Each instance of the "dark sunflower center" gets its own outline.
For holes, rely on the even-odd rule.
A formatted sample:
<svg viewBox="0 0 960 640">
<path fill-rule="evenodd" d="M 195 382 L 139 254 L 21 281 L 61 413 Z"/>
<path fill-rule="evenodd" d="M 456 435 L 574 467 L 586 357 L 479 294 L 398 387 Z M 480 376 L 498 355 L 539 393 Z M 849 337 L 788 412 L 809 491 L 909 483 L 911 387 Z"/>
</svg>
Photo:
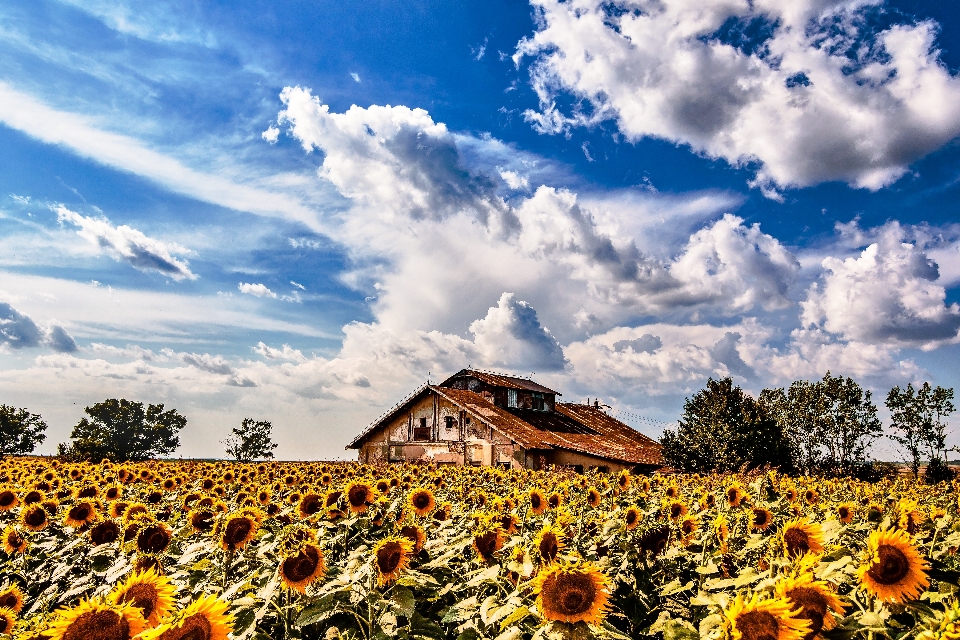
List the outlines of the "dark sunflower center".
<svg viewBox="0 0 960 640">
<path fill-rule="evenodd" d="M 844 520 L 848 518 L 850 513 L 848 508 L 846 507 L 839 507 L 838 510 L 838 514 L 841 520 Z"/>
<path fill-rule="evenodd" d="M 131 587 L 122 595 L 122 602 L 129 602 L 141 610 L 144 618 L 149 618 L 153 613 L 158 603 L 158 594 L 156 588 L 152 585 L 144 583 L 140 583 Z"/>
<path fill-rule="evenodd" d="M 47 518 L 46 511 L 42 508 L 35 508 L 25 514 L 24 521 L 29 527 L 37 527 L 41 526 L 46 522 Z"/>
<path fill-rule="evenodd" d="M 688 519 L 683 522 L 681 529 L 684 535 L 690 535 L 694 530 L 694 525 L 693 521 Z"/>
<path fill-rule="evenodd" d="M 400 535 L 403 537 L 408 539 L 416 544 L 418 543 L 419 535 L 419 531 L 417 527 L 412 525 L 408 525 L 400 528 Z"/>
<path fill-rule="evenodd" d="M 498 533 L 495 529 L 474 538 L 475 545 L 478 551 L 483 557 L 487 558 L 497 551 Z"/>
<path fill-rule="evenodd" d="M 351 487 L 348 493 L 348 500 L 352 507 L 359 507 L 364 505 L 368 502 L 369 496 L 369 490 L 366 486 L 358 485 L 357 486 Z"/>
<path fill-rule="evenodd" d="M 311 515 L 318 513 L 323 507 L 322 503 L 319 496 L 307 496 L 302 503 L 302 510 L 304 514 Z"/>
<path fill-rule="evenodd" d="M 336 504 L 340 497 L 340 492 L 332 492 L 326 497 L 325 506 L 330 507 Z"/>
<path fill-rule="evenodd" d="M 69 513 L 70 518 L 75 521 L 82 522 L 87 520 L 91 512 L 90 508 L 87 504 L 83 503 L 72 508 Z"/>
<path fill-rule="evenodd" d="M 93 611 L 84 613 L 75 619 L 64 632 L 63 640 L 128 640 L 130 636 L 129 624 L 125 618 L 112 611 Z"/>
<path fill-rule="evenodd" d="M 559 552 L 559 543 L 556 535 L 552 532 L 547 532 L 542 538 L 538 548 L 541 556 L 546 559 L 551 560 L 555 559 Z"/>
<path fill-rule="evenodd" d="M 638 516 L 638 512 L 631 510 L 626 513 L 626 525 L 632 525 L 637 522 Z"/>
<path fill-rule="evenodd" d="M 728 501 L 732 503 L 736 502 L 739 495 L 739 493 L 736 489 L 732 489 L 727 492 Z"/>
<path fill-rule="evenodd" d="M 187 618 L 179 628 L 169 629 L 159 636 L 158 640 L 208 640 L 213 636 L 211 624 L 208 619 L 202 614 L 197 613 Z"/>
<path fill-rule="evenodd" d="M 682 511 L 682 506 L 678 504 L 673 504 L 670 509 L 671 517 L 675 519 L 681 515 Z"/>
<path fill-rule="evenodd" d="M 89 498 L 97 496 L 97 489 L 94 487 L 86 487 L 79 492 L 78 497 L 81 498 Z"/>
<path fill-rule="evenodd" d="M 152 525 L 142 528 L 137 536 L 137 545 L 139 550 L 144 553 L 155 554 L 163 552 L 169 544 L 170 537 L 164 528 L 158 525 Z"/>
<path fill-rule="evenodd" d="M 19 601 L 15 593 L 9 592 L 4 594 L 0 595 L 0 607 L 10 609 L 14 609 L 19 602 Z"/>
<path fill-rule="evenodd" d="M 193 527 L 200 531 L 209 531 L 213 526 L 213 513 L 206 511 L 202 511 L 196 512 L 191 516 L 191 523 Z"/>
<path fill-rule="evenodd" d="M 0 616 L 0 634 L 5 634 L 7 630 L 8 624 L 8 618 L 5 616 Z"/>
<path fill-rule="evenodd" d="M 16 495 L 12 491 L 6 490 L 0 493 L 0 507 L 8 507 L 13 504 L 16 500 Z"/>
<path fill-rule="evenodd" d="M 231 519 L 228 523 L 225 530 L 224 539 L 228 544 L 235 545 L 244 542 L 252 530 L 253 524 L 247 517 L 240 517 Z"/>
<path fill-rule="evenodd" d="M 281 569 L 283 575 L 290 581 L 294 583 L 298 583 L 311 577 L 317 569 L 320 559 L 318 551 L 314 548 L 308 546 L 297 555 L 284 560 Z"/>
<path fill-rule="evenodd" d="M 809 539 L 807 533 L 798 527 L 790 527 L 784 534 L 784 542 L 788 552 L 791 554 L 800 555 L 806 553 L 809 549 Z"/>
<path fill-rule="evenodd" d="M 590 609 L 596 598 L 596 588 L 589 576 L 578 574 L 560 574 L 556 576 L 551 600 L 558 612 L 566 616 L 572 616 L 584 613 Z"/>
<path fill-rule="evenodd" d="M 114 521 L 104 521 L 91 530 L 91 540 L 95 545 L 108 544 L 116 541 L 119 536 L 119 527 Z"/>
<path fill-rule="evenodd" d="M 779 628 L 779 624 L 774 616 L 768 612 L 764 611 L 748 611 L 738 616 L 736 620 L 737 629 L 742 633 L 742 640 L 777 640 Z"/>
<path fill-rule="evenodd" d="M 396 571 L 402 562 L 403 552 L 401 545 L 395 542 L 388 542 L 379 549 L 376 556 L 377 567 L 380 573 L 386 575 L 391 574 Z"/>
<path fill-rule="evenodd" d="M 27 494 L 24 498 L 24 503 L 29 504 L 38 503 L 42 501 L 43 495 L 38 491 L 34 491 L 27 492 Z"/>
<path fill-rule="evenodd" d="M 541 497 L 537 494 L 532 494 L 530 497 L 531 508 L 536 509 L 540 509 L 542 502 Z"/>
<path fill-rule="evenodd" d="M 768 514 L 765 510 L 759 509 L 754 511 L 754 515 L 753 522 L 754 526 L 758 527 L 762 527 L 766 525 L 768 521 Z"/>
<path fill-rule="evenodd" d="M 882 544 L 878 546 L 877 554 L 878 558 L 867 572 L 876 582 L 885 585 L 893 585 L 898 583 L 908 575 L 910 570 L 909 560 L 901 550 L 891 545 Z"/>
<path fill-rule="evenodd" d="M 555 494 L 549 498 L 548 502 L 550 506 L 554 509 L 558 507 L 560 503 L 560 499 L 559 495 Z"/>
<path fill-rule="evenodd" d="M 808 587 L 798 587 L 785 594 L 795 607 L 802 608 L 798 617 L 810 621 L 810 629 L 804 638 L 811 638 L 820 632 L 823 626 L 828 607 L 827 601 L 823 594 L 816 589 Z"/>
<path fill-rule="evenodd" d="M 117 498 L 119 494 L 118 490 L 114 487 L 112 487 L 107 490 L 106 495 L 108 499 L 112 500 Z"/>
<path fill-rule="evenodd" d="M 421 492 L 414 495 L 413 504 L 417 509 L 422 510 L 427 509 L 430 505 L 431 499 L 430 495 L 425 492 Z"/>
</svg>

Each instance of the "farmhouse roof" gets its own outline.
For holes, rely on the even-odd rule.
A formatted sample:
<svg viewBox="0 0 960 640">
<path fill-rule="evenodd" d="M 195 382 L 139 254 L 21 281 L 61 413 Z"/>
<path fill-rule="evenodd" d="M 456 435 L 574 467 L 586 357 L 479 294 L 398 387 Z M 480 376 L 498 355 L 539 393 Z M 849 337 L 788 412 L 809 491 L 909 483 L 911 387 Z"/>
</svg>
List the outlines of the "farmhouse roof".
<svg viewBox="0 0 960 640">
<path fill-rule="evenodd" d="M 492 372 L 470 369 L 463 369 L 440 384 L 440 386 L 447 386 L 455 379 L 463 377 L 472 377 L 487 383 L 492 386 L 502 387 L 558 395 L 562 394 L 528 379 L 511 376 Z"/>
<path fill-rule="evenodd" d="M 429 385 L 425 385 L 399 403 L 391 410 L 379 418 L 348 445 L 347 449 L 358 448 L 368 435 L 425 393 L 433 392 L 461 408 L 473 419 L 485 424 L 529 450 L 563 449 L 635 464 L 654 465 L 662 464 L 659 444 L 625 424 L 609 416 L 599 408 L 571 403 L 556 403 L 554 412 L 501 408 L 490 402 L 481 395 L 472 391 Z"/>
</svg>

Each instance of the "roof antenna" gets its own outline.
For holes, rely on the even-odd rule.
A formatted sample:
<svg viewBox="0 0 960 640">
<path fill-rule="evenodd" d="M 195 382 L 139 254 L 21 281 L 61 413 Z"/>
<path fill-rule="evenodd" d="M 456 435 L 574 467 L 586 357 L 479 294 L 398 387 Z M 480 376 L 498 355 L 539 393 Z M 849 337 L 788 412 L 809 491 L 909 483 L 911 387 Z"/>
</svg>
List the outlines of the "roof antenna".
<svg viewBox="0 0 960 640">
<path fill-rule="evenodd" d="M 427 383 L 429 386 L 431 383 L 430 379 L 431 377 L 431 372 L 428 372 Z"/>
</svg>

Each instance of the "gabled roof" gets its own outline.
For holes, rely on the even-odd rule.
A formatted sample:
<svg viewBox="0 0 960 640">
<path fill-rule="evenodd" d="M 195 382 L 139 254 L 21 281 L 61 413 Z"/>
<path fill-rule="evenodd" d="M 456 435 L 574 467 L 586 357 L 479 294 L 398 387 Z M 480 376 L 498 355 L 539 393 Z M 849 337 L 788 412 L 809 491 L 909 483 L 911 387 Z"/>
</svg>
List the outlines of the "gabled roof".
<svg viewBox="0 0 960 640">
<path fill-rule="evenodd" d="M 461 377 L 473 377 L 486 383 L 495 386 L 559 395 L 563 395 L 555 391 L 528 379 L 490 372 L 469 369 L 465 369 L 453 375 L 439 385 L 445 387 L 455 379 Z"/>
<path fill-rule="evenodd" d="M 423 384 L 406 397 L 380 416 L 350 442 L 344 449 L 350 449 L 357 448 L 364 438 L 369 434 L 399 411 L 403 409 L 416 400 L 431 387 L 427 384 Z"/>
<path fill-rule="evenodd" d="M 489 426 L 526 449 L 536 450 L 564 449 L 609 459 L 638 464 L 662 465 L 660 445 L 655 441 L 607 415 L 602 410 L 585 405 L 556 403 L 556 411 L 559 415 L 552 417 L 548 413 L 500 408 L 473 391 L 434 386 L 426 386 L 418 390 L 376 421 L 346 447 L 357 448 L 367 435 L 422 394 L 432 391 L 464 410 L 471 418 Z M 570 424 L 581 425 L 581 429 L 569 428 Z"/>
</svg>

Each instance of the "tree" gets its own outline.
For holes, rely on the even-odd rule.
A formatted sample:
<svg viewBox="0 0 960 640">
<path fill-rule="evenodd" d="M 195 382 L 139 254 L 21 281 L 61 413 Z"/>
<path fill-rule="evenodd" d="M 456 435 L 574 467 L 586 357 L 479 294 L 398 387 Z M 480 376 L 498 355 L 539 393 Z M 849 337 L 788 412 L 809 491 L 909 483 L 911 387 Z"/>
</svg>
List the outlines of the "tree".
<svg viewBox="0 0 960 640">
<path fill-rule="evenodd" d="M 179 446 L 178 432 L 186 426 L 187 419 L 173 409 L 164 411 L 164 404 L 152 404 L 145 407 L 143 403 L 121 399 L 109 399 L 84 409 L 89 418 L 83 417 L 71 433 L 72 444 L 59 444 L 58 450 L 61 456 L 96 461 L 106 458 L 116 461 L 141 460 L 168 455 Z"/>
<path fill-rule="evenodd" d="M 900 433 L 888 436 L 901 445 L 910 457 L 912 471 L 917 478 L 922 459 L 925 454 L 931 465 L 946 468 L 946 424 L 944 419 L 956 410 L 953 404 L 954 392 L 953 388 L 933 387 L 925 381 L 919 389 L 915 389 L 910 382 L 902 391 L 899 386 L 890 389 L 885 403 L 891 414 L 891 426 Z"/>
<path fill-rule="evenodd" d="M 256 421 L 250 418 L 244 418 L 240 427 L 232 429 L 232 435 L 225 442 L 227 455 L 238 461 L 246 462 L 257 459 L 270 459 L 274 457 L 273 451 L 278 445 L 272 442 L 272 423 L 268 421 Z"/>
<path fill-rule="evenodd" d="M 664 459 L 670 465 L 690 472 L 733 471 L 745 465 L 756 467 L 768 464 L 789 469 L 791 463 L 789 445 L 779 424 L 770 417 L 763 406 L 738 386 L 733 386 L 732 377 L 716 381 L 709 378 L 706 388 L 686 400 L 683 415 L 676 430 L 666 430 L 660 440 Z"/>
<path fill-rule="evenodd" d="M 45 431 L 48 427 L 40 415 L 31 413 L 24 408 L 17 408 L 6 405 L 0 405 L 0 458 L 9 455 L 23 455 L 33 452 L 36 446 L 46 439 Z"/>
<path fill-rule="evenodd" d="M 870 391 L 865 391 L 851 378 L 835 377 L 828 371 L 820 382 L 794 381 L 788 389 L 765 389 L 760 395 L 760 402 L 781 427 L 788 440 L 792 458 L 797 469 L 805 473 L 851 474 L 866 462 L 866 452 L 873 440 L 882 434 L 882 429 Z"/>
<path fill-rule="evenodd" d="M 824 423 L 827 416 L 826 399 L 818 384 L 807 381 L 794 381 L 788 389 L 764 389 L 758 399 L 768 412 L 780 425 L 789 443 L 793 464 L 796 469 L 806 474 L 812 474 L 819 470 L 824 458 L 821 435 L 826 429 Z"/>
</svg>

